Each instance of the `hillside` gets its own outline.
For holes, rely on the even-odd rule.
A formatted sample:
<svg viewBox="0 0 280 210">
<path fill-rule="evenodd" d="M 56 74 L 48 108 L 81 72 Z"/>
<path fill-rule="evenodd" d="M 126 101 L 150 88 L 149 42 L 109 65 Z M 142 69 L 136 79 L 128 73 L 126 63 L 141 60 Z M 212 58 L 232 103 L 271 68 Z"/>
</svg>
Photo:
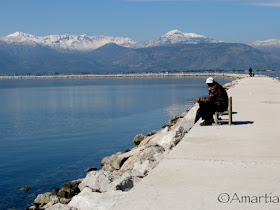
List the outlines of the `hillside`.
<svg viewBox="0 0 280 210">
<path fill-rule="evenodd" d="M 278 69 L 280 65 L 280 57 L 272 54 L 261 51 L 247 45 L 243 44 L 217 43 L 212 43 L 210 44 L 196 44 L 174 45 L 163 47 L 155 47 L 132 50 L 113 60 L 113 65 L 117 66 L 121 69 L 125 69 L 128 71 L 142 72 L 169 71 L 202 70 L 227 70 L 246 69 L 250 67 L 254 69 Z"/>
<path fill-rule="evenodd" d="M 134 49 L 124 47 L 114 44 L 108 44 L 89 52 L 61 52 L 39 44 L 27 45 L 20 45 L 16 43 L 10 43 L 0 42 L 0 75 L 9 75 L 18 74 L 22 75 L 31 74 L 35 75 L 50 74 L 82 74 L 97 73 L 101 74 L 112 73 L 124 73 L 163 72 L 167 71 L 174 72 L 192 70 L 226 70 L 247 69 L 251 67 L 254 69 L 279 69 L 280 65 L 280 57 L 270 53 L 264 52 L 244 44 L 214 43 L 188 44 L 179 44 L 164 46 Z"/>
<path fill-rule="evenodd" d="M 270 40 L 260 41 L 256 41 L 252 43 L 248 44 L 251 46 L 255 48 L 259 49 L 263 51 L 272 53 L 277 55 L 280 56 L 280 40 L 278 39 L 268 39 Z"/>
</svg>

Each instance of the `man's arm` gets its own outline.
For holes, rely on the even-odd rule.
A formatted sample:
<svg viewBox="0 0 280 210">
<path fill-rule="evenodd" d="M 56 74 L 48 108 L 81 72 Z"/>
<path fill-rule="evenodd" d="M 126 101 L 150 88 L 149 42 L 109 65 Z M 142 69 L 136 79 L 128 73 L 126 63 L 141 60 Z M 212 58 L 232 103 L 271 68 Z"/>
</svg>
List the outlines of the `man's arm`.
<svg viewBox="0 0 280 210">
<path fill-rule="evenodd" d="M 215 99 L 217 95 L 218 94 L 216 89 L 215 88 L 211 88 L 209 91 L 209 96 L 201 98 L 200 99 L 199 101 L 202 102 L 211 102 L 215 101 Z"/>
</svg>

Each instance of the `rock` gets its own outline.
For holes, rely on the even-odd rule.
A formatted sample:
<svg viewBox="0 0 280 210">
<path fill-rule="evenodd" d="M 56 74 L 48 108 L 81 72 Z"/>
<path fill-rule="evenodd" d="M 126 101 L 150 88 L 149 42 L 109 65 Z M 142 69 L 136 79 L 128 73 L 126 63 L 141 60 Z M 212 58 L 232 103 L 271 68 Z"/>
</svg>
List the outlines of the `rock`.
<svg viewBox="0 0 280 210">
<path fill-rule="evenodd" d="M 66 182 L 62 185 L 61 189 L 53 189 L 52 192 L 48 192 L 43 194 L 39 194 L 32 205 L 34 205 L 34 207 L 29 208 L 32 209 L 45 209 L 50 207 L 57 203 L 67 204 L 71 199 L 72 197 L 76 195 L 80 192 L 79 185 L 82 181 L 84 179 L 77 179 L 79 180 L 75 180 L 67 182 Z"/>
<path fill-rule="evenodd" d="M 87 172 L 93 171 L 97 171 L 97 168 L 93 168 L 95 167 L 87 169 Z"/>
<path fill-rule="evenodd" d="M 58 203 L 50 207 L 46 208 L 46 210 L 79 210 L 77 208 L 71 207 L 67 205 Z"/>
<path fill-rule="evenodd" d="M 119 169 L 119 163 L 117 162 L 116 161 L 119 155 L 123 153 L 119 152 L 114 154 L 103 158 L 101 162 L 101 166 L 103 170 L 112 171 L 116 169 Z M 108 165 L 110 166 L 107 166 Z"/>
<path fill-rule="evenodd" d="M 133 141 L 135 145 L 136 146 L 137 146 L 147 137 L 142 134 L 139 134 L 135 136 L 133 140 Z"/>
<path fill-rule="evenodd" d="M 52 195 L 52 193 L 48 192 L 47 193 L 39 194 L 34 201 L 34 206 L 38 207 L 38 209 L 40 209 L 47 205 L 49 203 L 53 204 L 52 205 L 56 203 L 59 203 L 59 199 L 57 195 Z"/>
<path fill-rule="evenodd" d="M 133 169 L 138 171 L 144 174 L 144 176 L 147 176 L 151 170 L 155 168 L 158 164 L 158 162 L 148 161 L 150 160 L 144 160 L 146 161 L 138 162 L 134 165 Z"/>
<path fill-rule="evenodd" d="M 52 201 L 50 202 L 40 208 L 45 209 L 46 209 L 50 207 L 51 207 L 57 203 L 58 202 Z"/>
<path fill-rule="evenodd" d="M 67 182 L 62 185 L 61 190 L 56 194 L 60 197 L 69 198 L 71 198 L 79 193 L 80 191 L 79 187 L 78 187 L 80 183 L 81 183 L 83 179 L 77 179 L 79 180 L 75 180 Z"/>
<path fill-rule="evenodd" d="M 144 177 L 144 174 L 136 170 L 130 170 L 132 171 L 128 171 L 125 175 L 122 176 L 118 179 L 113 182 L 113 185 L 115 190 L 128 191 L 133 188 L 136 183 Z"/>
<path fill-rule="evenodd" d="M 113 171 L 117 169 L 115 168 L 110 164 L 106 164 L 101 168 L 105 171 L 113 172 Z"/>
<path fill-rule="evenodd" d="M 168 122 L 167 124 L 165 124 L 161 127 L 164 128 L 169 127 L 169 126 Z"/>
<path fill-rule="evenodd" d="M 140 162 L 140 158 L 139 155 L 136 154 L 136 155 L 131 156 L 122 166 L 120 170 L 119 169 L 118 174 L 122 175 L 126 173 L 128 171 L 133 169 L 135 164 L 139 162 Z"/>
<path fill-rule="evenodd" d="M 133 170 L 135 169 L 131 170 L 127 173 L 131 176 L 134 177 L 144 178 L 145 175 L 139 171 L 137 170 Z"/>
<path fill-rule="evenodd" d="M 30 189 L 30 187 L 26 185 L 27 186 L 25 186 L 21 189 L 26 192 L 28 192 Z"/>
<path fill-rule="evenodd" d="M 63 198 L 69 198 L 69 193 L 63 190 L 59 190 L 59 192 L 57 192 L 57 196 Z"/>
<path fill-rule="evenodd" d="M 82 192 L 75 196 L 68 205 L 69 207 L 84 210 L 99 210 L 112 209 L 115 204 L 125 196 L 125 193 L 121 191 L 114 191 L 106 192 L 102 193 L 92 192 L 92 190 L 88 188 L 84 188 Z"/>
<path fill-rule="evenodd" d="M 147 137 L 142 141 L 141 142 L 138 146 L 139 147 L 140 147 L 144 146 L 148 144 L 153 137 L 154 139 L 154 136 L 151 136 Z"/>
<path fill-rule="evenodd" d="M 129 158 L 130 157 L 138 153 L 141 149 L 142 148 L 138 147 L 136 148 L 135 148 L 126 153 L 124 153 L 118 156 L 117 160 L 118 168 L 118 169 L 121 168 L 121 167 Z"/>
<path fill-rule="evenodd" d="M 190 109 L 189 109 L 185 111 L 179 115 L 178 114 L 179 118 L 184 118 L 187 114 Z"/>
<path fill-rule="evenodd" d="M 131 151 L 132 147 L 131 149 L 127 149 L 122 153 L 126 153 L 130 151 Z"/>
<path fill-rule="evenodd" d="M 102 159 L 101 165 L 103 165 L 102 169 L 105 171 L 114 172 L 112 171 L 119 170 L 126 160 L 131 156 L 139 151 L 139 148 L 135 148 L 131 150 L 130 151 L 125 153 L 121 153 L 119 152 L 111 156 Z"/>
<path fill-rule="evenodd" d="M 175 123 L 177 122 L 180 117 L 178 116 L 174 116 L 170 121 L 170 122 Z"/>
<path fill-rule="evenodd" d="M 128 191 L 134 187 L 134 178 L 131 176 L 125 176 L 127 177 L 123 177 L 123 178 L 115 187 L 116 190 L 127 191 Z"/>
<path fill-rule="evenodd" d="M 101 170 L 98 172 L 91 172 L 87 174 L 87 176 L 79 186 L 80 190 L 87 188 L 91 189 L 93 192 L 97 192 L 102 193 L 114 190 L 128 191 L 129 190 L 133 187 L 135 182 L 144 177 L 144 174 L 139 172 L 140 171 L 132 170 L 130 171 L 121 177 L 119 174 Z"/>
<path fill-rule="evenodd" d="M 130 170 L 135 169 L 145 175 L 153 168 L 158 164 L 158 157 L 160 157 L 156 154 L 160 154 L 164 153 L 165 149 L 159 145 L 155 144 L 148 144 L 132 156 L 123 164 L 119 172 L 123 174 Z M 141 165 L 146 161 L 148 161 L 148 163 L 144 163 L 147 165 Z M 143 168 L 143 167 L 147 166 L 147 169 Z M 138 168 L 135 167 L 137 166 Z"/>
<path fill-rule="evenodd" d="M 57 193 L 58 193 L 60 189 L 53 189 L 52 191 L 52 195 L 57 195 Z"/>
<path fill-rule="evenodd" d="M 39 209 L 39 204 L 37 208 L 37 206 L 32 206 L 28 208 L 25 209 L 27 210 L 34 210 Z M 33 204 L 35 203 L 31 204 L 31 205 L 35 205 Z"/>
<path fill-rule="evenodd" d="M 146 139 L 142 141 L 138 147 L 149 145 L 149 144 L 154 143 L 158 144 L 158 142 L 165 141 L 164 139 L 166 139 L 166 135 L 167 135 L 169 131 L 169 127 L 165 127 L 167 128 L 162 129 L 155 134 L 155 135 L 147 137 Z"/>
<path fill-rule="evenodd" d="M 46 192 L 48 193 L 40 194 L 38 195 L 34 201 L 33 205 L 37 208 L 34 209 L 44 209 L 49 207 L 57 203 L 67 204 L 70 200 L 71 199 L 64 198 L 60 198 L 56 195 L 54 195 L 50 192 Z"/>
<path fill-rule="evenodd" d="M 89 172 L 84 180 L 80 183 L 79 188 L 81 191 L 86 187 L 88 187 L 92 189 L 93 191 L 98 192 L 106 192 L 112 190 L 113 188 L 112 182 L 117 179 L 121 177 L 120 176 L 111 172 L 101 170 L 97 172 L 93 171 L 94 172 Z"/>
<path fill-rule="evenodd" d="M 233 83 L 227 83 L 223 85 L 223 88 L 226 90 L 230 89 L 231 86 L 233 86 Z"/>
<path fill-rule="evenodd" d="M 45 192 L 47 193 L 39 194 L 34 201 L 34 203 L 45 204 L 46 204 L 53 200 L 57 201 L 59 200 L 57 196 L 55 195 L 51 195 L 53 194 L 49 192 Z"/>
<path fill-rule="evenodd" d="M 147 145 L 142 152 L 141 152 L 139 156 L 141 161 L 145 160 L 156 161 L 156 159 L 154 157 L 155 154 L 160 153 L 164 153 L 165 149 L 161 146 L 157 144 L 149 144 L 151 145 Z"/>
<path fill-rule="evenodd" d="M 147 136 L 151 136 L 156 134 L 158 132 L 154 130 L 154 131 L 151 132 L 147 134 Z"/>
<path fill-rule="evenodd" d="M 59 202 L 55 202 L 58 203 L 66 204 L 69 203 L 71 199 L 69 198 L 70 199 L 64 198 L 59 198 Z"/>
<path fill-rule="evenodd" d="M 162 128 L 168 127 L 169 128 L 176 124 L 177 122 L 180 118 L 184 118 L 185 116 L 188 112 L 188 110 L 186 110 L 186 111 L 179 115 L 174 117 L 170 120 L 169 119 L 168 123 L 163 125 Z"/>
<path fill-rule="evenodd" d="M 174 144 L 172 145 L 176 146 L 181 140 L 185 135 L 187 132 L 181 125 L 178 130 L 176 132 L 174 138 Z"/>
<path fill-rule="evenodd" d="M 190 130 L 194 124 L 194 119 L 196 115 L 196 112 L 198 108 L 198 104 L 195 104 L 187 113 L 184 118 L 179 118 L 176 123 L 176 124 L 171 127 L 165 127 L 165 128 L 161 130 L 149 140 L 149 144 L 151 143 L 155 143 L 161 146 L 167 151 L 168 151 L 178 143 L 183 137 L 184 136 L 178 136 L 179 133 L 184 134 Z M 142 142 L 141 144 L 138 146 L 142 146 Z M 181 129 L 183 128 L 184 130 Z"/>
</svg>

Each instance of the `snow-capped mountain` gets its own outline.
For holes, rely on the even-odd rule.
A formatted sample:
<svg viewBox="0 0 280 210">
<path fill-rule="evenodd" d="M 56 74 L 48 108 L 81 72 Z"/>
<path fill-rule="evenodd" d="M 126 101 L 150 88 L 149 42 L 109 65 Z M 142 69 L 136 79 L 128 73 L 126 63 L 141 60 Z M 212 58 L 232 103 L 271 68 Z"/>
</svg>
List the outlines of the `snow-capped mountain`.
<svg viewBox="0 0 280 210">
<path fill-rule="evenodd" d="M 136 47 L 142 47 L 142 48 L 158 46 L 163 46 L 173 44 L 189 44 L 208 43 L 218 43 L 222 41 L 217 41 L 213 39 L 208 38 L 202 35 L 200 35 L 193 33 L 184 33 L 178 30 L 172 30 L 165 34 L 165 35 L 146 41 L 136 44 Z"/>
<path fill-rule="evenodd" d="M 126 47 L 130 47 L 137 43 L 129 38 L 118 37 L 102 36 L 97 36 L 75 35 L 58 35 L 38 36 L 34 36 L 34 35 L 21 32 L 17 32 L 2 38 L 0 40 L 4 41 L 8 43 L 21 44 L 25 44 L 34 45 L 38 44 L 43 46 L 47 46 L 53 49 L 60 50 L 71 50 L 86 51 L 90 51 L 98 48 L 106 44 L 110 43 L 114 43 L 118 45 Z"/>
<path fill-rule="evenodd" d="M 278 39 L 268 39 L 270 40 L 261 41 L 257 41 L 253 42 L 250 44 L 248 44 L 254 47 L 279 47 L 280 49 L 280 40 Z"/>
<path fill-rule="evenodd" d="M 48 46 L 49 47 L 61 51 L 69 50 L 74 51 L 90 51 L 98 48 L 106 44 L 110 43 L 114 43 L 121 46 L 125 47 L 134 48 L 144 48 L 158 46 L 163 46 L 173 44 L 180 44 L 184 43 L 186 44 L 209 43 L 216 43 L 221 42 L 203 36 L 192 33 L 184 33 L 178 30 L 172 30 L 162 36 L 154 38 L 150 40 L 142 42 L 137 42 L 129 38 L 120 37 L 102 36 L 73 35 L 59 35 L 37 36 L 21 32 L 16 32 L 12 34 L 5 37 L 0 38 L 0 41 L 5 41 L 3 42 L 9 43 L 35 46 L 36 45 Z"/>
<path fill-rule="evenodd" d="M 251 46 L 258 49 L 269 52 L 280 55 L 280 40 L 278 39 L 268 39 L 270 40 L 260 41 L 256 41 L 249 44 Z"/>
</svg>

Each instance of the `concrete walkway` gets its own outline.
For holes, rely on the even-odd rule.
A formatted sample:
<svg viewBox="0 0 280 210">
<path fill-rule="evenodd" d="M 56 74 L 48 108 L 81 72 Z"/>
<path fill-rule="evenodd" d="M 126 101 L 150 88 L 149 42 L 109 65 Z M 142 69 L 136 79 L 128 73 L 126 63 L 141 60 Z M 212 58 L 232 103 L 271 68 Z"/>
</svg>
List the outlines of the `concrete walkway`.
<svg viewBox="0 0 280 210">
<path fill-rule="evenodd" d="M 126 197 L 117 204 L 113 209 L 135 209 L 139 210 L 150 209 L 160 210 L 165 209 L 237 209 L 280 209 L 280 82 L 275 79 L 263 77 L 247 78 L 239 80 L 237 85 L 228 91 L 229 95 L 233 97 L 233 111 L 237 113 L 233 114 L 233 126 L 223 125 L 203 127 L 196 124 L 177 146 L 155 169 L 134 188 L 128 192 Z"/>
</svg>

